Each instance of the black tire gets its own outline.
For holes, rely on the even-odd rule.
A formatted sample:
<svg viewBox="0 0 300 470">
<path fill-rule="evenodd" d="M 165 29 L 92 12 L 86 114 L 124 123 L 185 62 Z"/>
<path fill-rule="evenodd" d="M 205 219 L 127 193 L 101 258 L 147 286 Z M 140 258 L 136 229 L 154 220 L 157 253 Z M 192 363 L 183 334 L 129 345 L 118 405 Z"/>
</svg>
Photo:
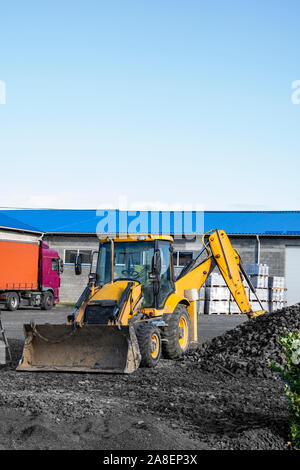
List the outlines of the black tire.
<svg viewBox="0 0 300 470">
<path fill-rule="evenodd" d="M 165 315 L 164 318 L 168 326 L 163 328 L 163 341 L 163 349 L 163 353 L 164 357 L 171 359 L 176 359 L 182 357 L 188 350 L 190 346 L 191 329 L 189 315 L 186 307 L 182 304 L 178 304 L 172 314 Z"/>
<path fill-rule="evenodd" d="M 52 292 L 50 291 L 48 291 L 43 294 L 43 295 L 41 303 L 41 309 L 44 310 L 51 310 L 54 304 L 54 296 Z"/>
<path fill-rule="evenodd" d="M 149 323 L 142 323 L 137 326 L 136 330 L 136 334 L 142 359 L 140 365 L 143 367 L 155 367 L 159 361 L 161 356 L 162 349 L 161 342 L 161 336 L 158 328 L 154 326 Z"/>
<path fill-rule="evenodd" d="M 6 306 L 9 311 L 14 311 L 18 309 L 20 304 L 20 300 L 19 296 L 16 292 L 12 292 L 7 295 Z"/>
</svg>

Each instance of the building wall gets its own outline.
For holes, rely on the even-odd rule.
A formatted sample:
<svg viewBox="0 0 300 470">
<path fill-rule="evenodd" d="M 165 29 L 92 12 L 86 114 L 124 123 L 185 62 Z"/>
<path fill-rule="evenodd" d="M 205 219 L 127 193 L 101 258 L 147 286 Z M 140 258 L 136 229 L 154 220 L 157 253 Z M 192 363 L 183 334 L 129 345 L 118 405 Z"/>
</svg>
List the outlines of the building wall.
<svg viewBox="0 0 300 470">
<path fill-rule="evenodd" d="M 270 237 L 260 236 L 260 263 L 270 266 L 270 276 L 285 276 L 285 267 L 286 245 L 300 246 L 300 237 Z M 82 266 L 82 275 L 76 276 L 74 270 L 74 265 L 65 265 L 61 279 L 60 298 L 60 302 L 76 302 L 86 285 L 88 280 L 88 275 L 90 271 L 90 266 Z M 57 250 L 61 258 L 64 259 L 64 249 L 85 249 L 98 250 L 98 241 L 96 236 L 92 235 L 88 236 L 60 235 L 53 236 L 49 235 L 44 238 L 46 243 L 52 248 Z M 245 266 L 247 263 L 256 263 L 258 258 L 258 245 L 256 237 L 252 236 L 231 236 L 230 239 L 233 247 L 237 249 Z M 183 251 L 192 251 L 196 253 L 202 249 L 202 240 L 200 235 L 189 239 L 175 238 L 174 243 L 174 250 Z"/>
<path fill-rule="evenodd" d="M 272 276 L 286 276 L 286 246 L 300 246 L 300 237 L 266 237 L 260 236 L 260 263 L 268 265 L 270 269 L 269 274 Z M 255 238 L 249 239 L 242 239 L 231 237 L 231 240 L 234 247 L 238 249 L 244 264 L 257 262 L 258 245 Z"/>
<path fill-rule="evenodd" d="M 260 264 L 267 264 L 270 269 L 270 276 L 285 276 L 286 250 L 286 246 L 300 246 L 300 237 L 275 237 L 259 236 L 260 244 L 260 251 L 256 236 L 229 236 L 233 247 L 239 252 L 244 265 L 248 264 L 257 263 L 259 258 Z M 195 253 L 200 250 L 202 246 L 201 237 L 198 237 L 192 241 L 182 240 L 175 240 L 174 245 L 174 249 L 185 251 L 191 250 Z"/>
<path fill-rule="evenodd" d="M 60 296 L 60 302 L 76 302 L 87 284 L 90 270 L 90 265 L 82 266 L 82 275 L 75 275 L 74 265 L 64 264 L 64 271 L 61 276 L 61 284 L 59 296 Z M 45 242 L 49 244 L 50 247 L 58 251 L 60 257 L 64 260 L 64 249 L 85 249 L 98 250 L 98 241 L 96 236 L 89 236 L 79 237 L 65 235 L 59 236 L 50 236 L 50 235 L 44 238 Z"/>
</svg>

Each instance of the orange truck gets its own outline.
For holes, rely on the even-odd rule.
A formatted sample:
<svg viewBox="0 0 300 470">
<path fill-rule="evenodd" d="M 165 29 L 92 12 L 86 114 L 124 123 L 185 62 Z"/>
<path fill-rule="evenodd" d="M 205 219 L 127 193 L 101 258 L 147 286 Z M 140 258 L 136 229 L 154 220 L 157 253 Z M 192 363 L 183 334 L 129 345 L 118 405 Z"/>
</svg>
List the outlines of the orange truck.
<svg viewBox="0 0 300 470">
<path fill-rule="evenodd" d="M 19 239 L 0 239 L 0 303 L 7 309 L 11 311 L 18 309 L 20 305 L 27 305 L 37 307 L 46 310 L 51 309 L 59 300 L 60 275 L 63 265 L 57 251 L 50 249 L 48 245 L 42 241 L 35 239 L 29 240 L 25 237 L 26 242 L 19 237 Z"/>
</svg>

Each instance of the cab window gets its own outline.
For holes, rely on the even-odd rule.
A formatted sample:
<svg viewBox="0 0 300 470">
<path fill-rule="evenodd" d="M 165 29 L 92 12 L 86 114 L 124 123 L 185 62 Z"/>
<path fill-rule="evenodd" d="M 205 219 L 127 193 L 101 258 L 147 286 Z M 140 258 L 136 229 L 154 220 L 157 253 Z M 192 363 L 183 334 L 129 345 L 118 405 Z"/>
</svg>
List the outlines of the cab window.
<svg viewBox="0 0 300 470">
<path fill-rule="evenodd" d="M 57 272 L 59 271 L 59 267 L 58 260 L 56 259 L 52 259 L 52 270 Z"/>
</svg>

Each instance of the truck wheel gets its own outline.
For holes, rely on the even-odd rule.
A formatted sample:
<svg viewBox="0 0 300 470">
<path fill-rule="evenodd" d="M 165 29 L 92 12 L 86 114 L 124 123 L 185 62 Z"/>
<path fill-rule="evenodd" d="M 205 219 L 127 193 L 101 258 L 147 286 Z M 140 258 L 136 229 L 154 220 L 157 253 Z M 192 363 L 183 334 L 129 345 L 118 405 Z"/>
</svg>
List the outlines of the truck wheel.
<svg viewBox="0 0 300 470">
<path fill-rule="evenodd" d="M 142 323 L 137 326 L 136 333 L 137 338 L 142 359 L 140 365 L 143 367 L 152 367 L 156 366 L 160 359 L 161 355 L 161 338 L 159 330 L 154 326 L 148 323 Z"/>
<path fill-rule="evenodd" d="M 18 309 L 20 304 L 20 299 L 18 294 L 14 292 L 12 292 L 7 295 L 7 297 L 6 306 L 9 311 L 14 311 Z"/>
<path fill-rule="evenodd" d="M 48 291 L 45 293 L 44 293 L 42 298 L 41 305 L 41 309 L 44 310 L 51 310 L 54 304 L 54 297 L 52 292 Z"/>
<path fill-rule="evenodd" d="M 175 309 L 173 313 L 166 316 L 164 318 L 168 326 L 164 328 L 163 333 L 163 339 L 167 341 L 163 341 L 163 353 L 166 358 L 172 359 L 176 359 L 184 355 L 188 351 L 190 344 L 190 338 L 191 332 L 190 321 L 187 309 L 184 305 L 178 304 Z"/>
</svg>

